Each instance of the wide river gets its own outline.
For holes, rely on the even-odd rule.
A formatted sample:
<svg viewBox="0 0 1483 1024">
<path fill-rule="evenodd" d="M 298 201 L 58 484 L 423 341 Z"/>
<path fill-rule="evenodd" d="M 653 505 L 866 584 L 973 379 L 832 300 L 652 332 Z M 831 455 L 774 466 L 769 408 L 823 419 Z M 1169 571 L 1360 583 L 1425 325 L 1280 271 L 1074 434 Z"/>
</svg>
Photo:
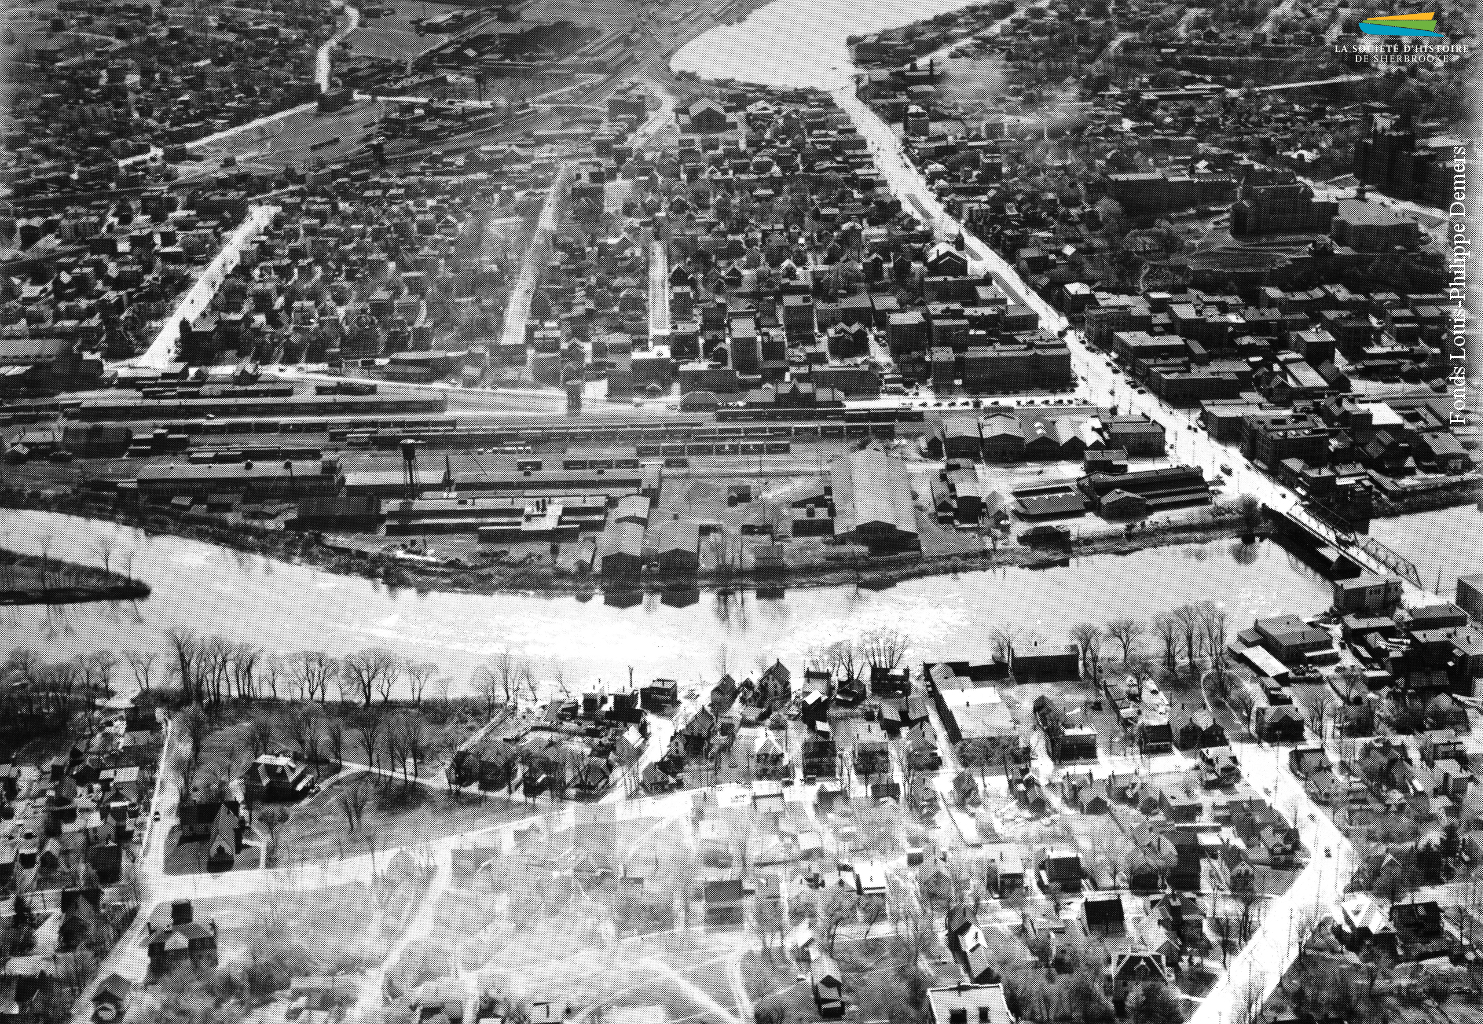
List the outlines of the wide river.
<svg viewBox="0 0 1483 1024">
<path fill-rule="evenodd" d="M 966 7 L 971 0 L 881 0 L 864 4 L 856 0 L 774 0 L 740 22 L 711 29 L 679 49 L 669 64 L 677 72 L 692 72 L 707 80 L 728 79 L 788 88 L 811 87 L 834 91 L 851 83 L 855 72 L 846 40 L 849 35 L 867 35 Z"/>
<path fill-rule="evenodd" d="M 273 653 L 318 648 L 339 656 L 367 646 L 385 646 L 409 658 L 437 663 L 459 691 L 479 665 L 507 647 L 532 662 L 544 682 L 562 665 L 568 685 L 626 684 L 631 666 L 636 682 L 664 676 L 689 684 L 716 678 L 722 664 L 738 675 L 773 657 L 799 668 L 808 650 L 877 626 L 893 626 L 911 638 L 911 661 L 989 657 L 994 627 L 1012 625 L 1024 640 L 1063 643 L 1072 624 L 1127 616 L 1147 618 L 1190 601 L 1210 599 L 1228 609 L 1234 627 L 1245 628 L 1257 616 L 1286 612 L 1311 615 L 1330 606 L 1329 584 L 1277 545 L 1226 540 L 1146 550 L 1123 556 L 1091 556 L 1055 568 L 987 570 L 912 580 L 878 590 L 849 586 L 789 590 L 785 597 L 700 593 L 687 604 L 651 595 L 633 605 L 607 604 L 603 596 L 421 593 L 170 536 L 152 536 L 114 524 L 43 512 L 0 512 L 0 546 L 36 554 L 44 550 L 95 563 L 99 540 L 113 545 L 115 568 L 132 551 L 132 574 L 150 584 L 153 594 L 143 601 L 0 609 L 0 656 L 12 645 L 33 646 L 55 659 L 100 648 L 167 651 L 166 631 L 178 627 L 256 644 Z"/>
</svg>

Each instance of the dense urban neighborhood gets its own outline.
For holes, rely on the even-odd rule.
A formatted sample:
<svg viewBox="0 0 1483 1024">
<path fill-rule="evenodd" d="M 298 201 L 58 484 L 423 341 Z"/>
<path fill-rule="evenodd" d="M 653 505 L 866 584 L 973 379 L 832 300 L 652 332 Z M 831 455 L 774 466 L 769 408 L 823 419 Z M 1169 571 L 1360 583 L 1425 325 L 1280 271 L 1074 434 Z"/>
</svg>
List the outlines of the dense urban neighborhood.
<svg viewBox="0 0 1483 1024">
<path fill-rule="evenodd" d="M 1439 1024 L 1483 1020 L 1483 887 L 1483 495 L 1467 182 L 1476 157 L 1472 5 L 1418 15 L 1321 0 L 1076 0 L 836 6 L 787 0 L 166 2 L 35 1 L 0 14 L 6 90 L 0 169 L 0 1023 L 787 1024 L 827 1019 L 896 1024 Z"/>
</svg>

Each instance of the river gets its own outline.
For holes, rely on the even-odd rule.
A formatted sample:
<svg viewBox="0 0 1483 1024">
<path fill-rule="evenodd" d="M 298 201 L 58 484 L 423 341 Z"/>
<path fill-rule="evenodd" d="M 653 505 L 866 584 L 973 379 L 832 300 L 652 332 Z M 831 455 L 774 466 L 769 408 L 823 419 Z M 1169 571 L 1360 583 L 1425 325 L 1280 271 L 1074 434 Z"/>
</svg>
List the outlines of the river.
<svg viewBox="0 0 1483 1024">
<path fill-rule="evenodd" d="M 55 659 L 100 648 L 167 651 L 166 631 L 179 627 L 254 643 L 274 653 L 318 648 L 339 656 L 367 646 L 384 646 L 415 660 L 436 662 L 459 691 L 479 664 L 507 647 L 533 663 L 544 681 L 560 663 L 568 685 L 627 684 L 630 665 L 636 682 L 664 676 L 689 684 L 716 678 L 723 662 L 737 676 L 774 657 L 797 669 L 812 648 L 880 626 L 893 626 L 911 638 L 910 660 L 985 658 L 991 654 L 990 632 L 1001 623 L 1016 627 L 1025 642 L 1063 642 L 1072 624 L 1130 616 L 1146 618 L 1192 600 L 1212 599 L 1227 609 L 1234 627 L 1245 628 L 1259 614 L 1320 612 L 1331 603 L 1329 584 L 1272 542 L 1245 546 L 1233 539 L 1074 559 L 1068 565 L 1038 570 L 1011 568 L 915 579 L 877 590 L 851 586 L 791 590 L 783 599 L 701 592 L 685 604 L 650 595 L 630 606 L 606 603 L 603 596 L 524 594 L 473 595 L 389 589 L 381 583 L 79 517 L 27 511 L 0 513 L 0 546 L 93 561 L 100 540 L 114 546 L 113 569 L 123 570 L 126 551 L 132 553 L 131 574 L 150 584 L 153 594 L 143 601 L 0 609 L 0 653 L 16 645 L 33 646 Z"/>
<path fill-rule="evenodd" d="M 1415 564 L 1423 584 L 1449 600 L 1455 599 L 1456 580 L 1459 576 L 1483 572 L 1483 505 L 1465 505 L 1456 507 L 1396 517 L 1369 520 L 1367 533 Z"/>
<path fill-rule="evenodd" d="M 736 24 L 714 27 L 682 47 L 671 59 L 671 68 L 677 72 L 692 72 L 707 80 L 728 79 L 788 88 L 811 87 L 833 92 L 852 83 L 855 72 L 846 40 L 849 35 L 867 35 L 965 7 L 971 0 L 884 0 L 865 4 L 854 0 L 775 0 Z"/>
</svg>

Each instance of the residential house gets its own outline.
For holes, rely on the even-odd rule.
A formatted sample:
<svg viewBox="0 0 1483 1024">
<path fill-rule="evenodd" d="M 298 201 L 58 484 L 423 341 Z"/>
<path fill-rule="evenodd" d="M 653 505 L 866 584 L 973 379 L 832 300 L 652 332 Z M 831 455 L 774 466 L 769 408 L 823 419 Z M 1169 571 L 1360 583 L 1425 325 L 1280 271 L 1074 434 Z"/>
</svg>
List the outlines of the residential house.
<svg viewBox="0 0 1483 1024">
<path fill-rule="evenodd" d="M 1202 783 L 1206 788 L 1224 788 L 1234 786 L 1241 780 L 1242 774 L 1239 762 L 1231 748 L 1227 746 L 1200 748 L 1199 753 L 1199 761 Z"/>
<path fill-rule="evenodd" d="M 195 921 L 191 900 L 176 900 L 165 910 L 163 920 L 151 919 L 147 925 L 147 933 L 141 944 L 146 948 L 151 972 L 159 976 L 185 964 L 195 967 L 214 967 L 217 959 L 217 929 L 214 921 L 203 923 Z"/>
<path fill-rule="evenodd" d="M 1202 950 L 1210 945 L 1205 929 L 1205 914 L 1198 901 L 1191 897 L 1180 893 L 1168 893 L 1151 900 L 1149 916 L 1159 921 L 1163 928 L 1177 939 L 1182 950 Z M 1174 963 L 1173 958 L 1166 958 L 1166 963 Z"/>
<path fill-rule="evenodd" d="M 821 1018 L 829 1019 L 842 1017 L 845 1012 L 842 973 L 834 959 L 820 954 L 815 954 L 810 961 L 809 973 L 811 989 L 817 1012 Z"/>
<path fill-rule="evenodd" d="M 1024 775 L 1013 787 L 1018 801 L 1033 815 L 1042 815 L 1048 812 L 1049 802 L 1043 787 L 1035 776 L 1027 771 Z"/>
<path fill-rule="evenodd" d="M 986 859 L 986 887 L 1000 899 L 1004 899 L 1024 889 L 1025 885 L 1024 851 L 1018 844 L 985 844 L 982 851 Z"/>
<path fill-rule="evenodd" d="M 1337 907 L 1333 927 L 1336 938 L 1349 949 L 1357 952 L 1367 946 L 1372 945 L 1394 951 L 1397 941 L 1396 931 L 1388 915 L 1375 898 L 1366 893 L 1361 892 L 1348 895 Z"/>
<path fill-rule="evenodd" d="M 246 794 L 250 803 L 296 801 L 312 792 L 314 781 L 308 766 L 300 763 L 292 756 L 264 754 L 256 758 L 248 768 L 242 778 Z"/>
<path fill-rule="evenodd" d="M 234 866 L 237 853 L 241 848 L 241 840 L 246 824 L 223 803 L 219 808 L 206 844 L 206 862 L 209 870 L 229 870 Z"/>
<path fill-rule="evenodd" d="M 1445 954 L 1448 949 L 1448 939 L 1443 927 L 1442 911 L 1436 900 L 1418 901 L 1414 900 L 1393 904 L 1390 910 L 1390 920 L 1395 929 L 1401 953 L 1409 959 L 1422 959 Z"/>
<path fill-rule="evenodd" d="M 1052 885 L 1058 885 L 1062 892 L 1072 893 L 1081 891 L 1084 878 L 1084 874 L 1079 855 L 1073 848 L 1050 848 L 1042 854 L 1039 870 L 1039 881 L 1042 892 Z"/>
<path fill-rule="evenodd" d="M 1170 822 L 1194 822 L 1199 820 L 1203 813 L 1203 803 L 1199 798 L 1191 795 L 1171 782 L 1159 787 L 1159 810 Z"/>
<path fill-rule="evenodd" d="M 132 990 L 133 984 L 116 973 L 111 973 L 98 982 L 92 999 L 93 1009 L 93 1019 L 101 1024 L 109 1024 L 122 1018 L 127 1007 Z"/>
<path fill-rule="evenodd" d="M 1111 981 L 1112 993 L 1115 1004 L 1124 1003 L 1131 992 L 1141 990 L 1149 984 L 1168 984 L 1171 979 L 1163 957 L 1159 954 L 1150 950 L 1130 950 L 1115 953 L 1110 956 L 1107 971 Z"/>
<path fill-rule="evenodd" d="M 1326 752 L 1320 747 L 1297 748 L 1289 752 L 1289 770 L 1295 775 L 1301 778 L 1308 778 L 1316 771 L 1323 769 L 1331 769 L 1332 765 L 1327 756 Z"/>
<path fill-rule="evenodd" d="M 947 946 L 970 981 L 974 983 L 980 983 L 997 980 L 997 973 L 994 968 L 983 932 L 971 907 L 961 904 L 950 909 L 945 918 L 945 927 L 947 935 Z"/>
<path fill-rule="evenodd" d="M 1148 756 L 1153 756 L 1172 753 L 1174 745 L 1174 738 L 1171 725 L 1167 716 L 1156 714 L 1145 714 L 1140 719 L 1137 730 L 1137 740 L 1141 754 Z"/>
<path fill-rule="evenodd" d="M 1105 792 L 1105 786 L 1096 784 L 1090 771 L 1079 773 L 1069 773 L 1062 778 L 1062 796 L 1065 803 L 1074 807 L 1084 814 L 1107 814 L 1110 808 Z"/>
<path fill-rule="evenodd" d="M 1216 723 L 1211 715 L 1206 712 L 1198 712 L 1185 721 L 1179 729 L 1178 742 L 1181 749 L 1189 750 L 1213 746 L 1227 746 L 1227 739 L 1223 727 Z"/>
<path fill-rule="evenodd" d="M 980 985 L 960 985 L 952 987 L 929 989 L 927 994 L 932 1024 L 1015 1024 L 1015 1018 L 1009 1011 L 1002 986 L 998 984 Z"/>
<path fill-rule="evenodd" d="M 703 887 L 703 897 L 705 905 L 705 920 L 707 925 L 740 926 L 743 921 L 743 910 L 744 888 L 741 878 L 706 881 Z"/>
<path fill-rule="evenodd" d="M 1121 896 L 1116 893 L 1101 895 L 1087 895 L 1083 904 L 1083 920 L 1088 934 L 1103 937 L 1123 936 L 1126 932 L 1126 923 Z"/>
<path fill-rule="evenodd" d="M 835 743 L 832 739 L 824 737 L 814 737 L 804 741 L 802 749 L 802 768 L 806 782 L 823 778 L 834 779 L 838 772 L 838 757 Z"/>
</svg>

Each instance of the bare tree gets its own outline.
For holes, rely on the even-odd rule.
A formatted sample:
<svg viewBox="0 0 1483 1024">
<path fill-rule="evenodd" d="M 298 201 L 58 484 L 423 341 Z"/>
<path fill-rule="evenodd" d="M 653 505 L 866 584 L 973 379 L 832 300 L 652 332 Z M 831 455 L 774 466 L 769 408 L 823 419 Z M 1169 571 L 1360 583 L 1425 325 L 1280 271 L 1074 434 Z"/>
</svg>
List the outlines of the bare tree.
<svg viewBox="0 0 1483 1024">
<path fill-rule="evenodd" d="M 179 723 L 188 741 L 189 757 L 198 764 L 205 740 L 211 731 L 211 723 L 201 704 L 194 703 L 179 715 Z"/>
<path fill-rule="evenodd" d="M 491 667 L 498 680 L 505 705 L 512 704 L 517 695 L 516 690 L 520 674 L 519 661 L 507 646 L 491 661 Z"/>
<path fill-rule="evenodd" d="M 856 644 L 848 640 L 841 640 L 827 646 L 824 651 L 824 657 L 832 678 L 838 678 L 848 682 L 858 677 L 863 667 L 863 660 L 860 650 Z"/>
<path fill-rule="evenodd" d="M 438 667 L 435 663 L 425 662 L 412 662 L 408 661 L 404 666 L 414 705 L 421 706 L 424 692 L 428 684 L 438 673 Z"/>
<path fill-rule="evenodd" d="M 1171 677 L 1177 676 L 1178 652 L 1180 633 L 1180 622 L 1170 614 L 1162 614 L 1152 619 L 1152 626 L 1155 635 L 1162 645 L 1165 667 Z"/>
<path fill-rule="evenodd" d="M 272 700 L 278 700 L 278 688 L 280 681 L 284 678 L 286 667 L 282 658 L 277 655 L 268 655 L 263 661 L 256 674 L 257 678 L 265 685 Z"/>
<path fill-rule="evenodd" d="M 93 548 L 105 573 L 111 573 L 111 564 L 115 545 L 111 538 L 105 537 L 99 537 L 94 541 Z"/>
<path fill-rule="evenodd" d="M 1134 649 L 1146 633 L 1146 627 L 1141 621 L 1131 618 L 1118 618 L 1109 621 L 1106 627 L 1107 636 L 1120 645 L 1123 663 L 1129 662 Z"/>
<path fill-rule="evenodd" d="M 143 694 L 150 691 L 152 680 L 152 675 L 157 657 L 156 653 L 129 649 L 124 652 L 125 661 L 128 665 L 138 687 Z"/>
<path fill-rule="evenodd" d="M 1337 703 L 1332 697 L 1325 693 L 1317 696 L 1306 706 L 1306 720 L 1320 744 L 1327 735 L 1326 725 L 1336 716 L 1338 710 Z"/>
<path fill-rule="evenodd" d="M 425 721 L 419 713 L 405 713 L 393 717 L 388 729 L 388 743 L 395 734 L 396 745 L 404 760 L 402 765 L 404 778 L 407 779 L 406 761 L 411 761 L 412 776 L 419 775 L 422 764 L 427 759 L 430 749 L 430 739 Z"/>
<path fill-rule="evenodd" d="M 365 707 L 369 707 L 383 678 L 393 672 L 399 672 L 397 657 L 392 652 L 378 648 L 370 648 L 348 655 L 343 661 L 342 670 L 352 682 L 352 692 L 356 693 Z"/>
<path fill-rule="evenodd" d="M 194 702 L 198 698 L 196 667 L 200 646 L 200 641 L 193 632 L 187 629 L 171 629 L 165 633 L 175 657 L 173 668 L 185 699 L 189 702 Z"/>
<path fill-rule="evenodd" d="M 83 668 L 85 683 L 89 694 L 88 701 L 90 708 L 92 701 L 91 695 L 111 692 L 113 674 L 118 664 L 118 659 L 110 650 L 100 649 L 86 656 Z"/>
<path fill-rule="evenodd" d="M 379 745 L 379 740 L 383 733 L 385 723 L 382 715 L 373 711 L 363 711 L 354 721 L 367 757 L 367 763 L 372 769 L 376 768 Z"/>
<path fill-rule="evenodd" d="M 257 681 L 255 675 L 256 666 L 263 654 L 262 648 L 246 642 L 242 642 L 231 646 L 229 654 L 231 660 L 232 672 L 238 696 L 247 698 L 256 697 Z"/>
<path fill-rule="evenodd" d="M 349 831 L 353 833 L 361 823 L 364 810 L 370 799 L 370 790 L 363 778 L 358 778 L 352 783 L 341 787 L 336 802 L 346 817 Z"/>
<path fill-rule="evenodd" d="M 284 718 L 283 724 L 286 733 L 296 744 L 304 757 L 317 767 L 319 762 L 319 742 L 321 731 L 321 724 L 317 715 L 311 710 L 301 707 L 293 707 Z"/>
<path fill-rule="evenodd" d="M 268 807 L 256 815 L 255 827 L 264 833 L 266 840 L 264 852 L 266 864 L 270 865 L 275 861 L 278 848 L 278 832 L 289 819 L 288 811 L 280 807 Z"/>
<path fill-rule="evenodd" d="M 1213 602 L 1205 601 L 1199 605 L 1201 631 L 1204 645 L 1210 659 L 1211 668 L 1215 672 L 1218 686 L 1224 691 L 1225 681 L 1226 650 L 1229 640 L 1229 614 Z"/>
<path fill-rule="evenodd" d="M 176 777 L 181 801 L 191 800 L 198 762 L 187 750 L 178 750 L 172 759 L 171 767 Z"/>
<path fill-rule="evenodd" d="M 341 666 L 338 661 L 323 651 L 303 650 L 292 656 L 291 673 L 304 699 L 323 703 L 327 700 L 329 685 L 341 675 Z"/>
<path fill-rule="evenodd" d="M 1016 643 L 1019 638 L 1019 632 L 1012 626 L 1000 625 L 994 627 L 990 632 L 990 638 L 996 658 L 1007 662 L 1012 660 Z"/>
<path fill-rule="evenodd" d="M 382 671 L 376 681 L 377 691 L 381 698 L 383 704 L 389 704 L 393 692 L 403 670 L 404 660 L 391 654 L 386 660 Z"/>
<path fill-rule="evenodd" d="M 254 714 L 249 724 L 249 740 L 250 748 L 254 758 L 262 756 L 271 752 L 273 747 L 274 726 L 272 718 L 266 713 L 260 711 Z"/>
<path fill-rule="evenodd" d="M 861 638 L 861 650 L 868 664 L 874 669 L 893 670 L 900 665 L 909 647 L 909 642 L 906 636 L 897 630 L 883 627 L 869 631 Z"/>
<path fill-rule="evenodd" d="M 1191 680 L 1198 678 L 1198 660 L 1203 639 L 1201 627 L 1201 611 L 1197 605 L 1186 604 L 1174 609 L 1171 614 L 1185 643 L 1185 652 L 1190 666 Z"/>
<path fill-rule="evenodd" d="M 554 690 L 564 698 L 571 697 L 570 691 L 566 683 L 566 668 L 563 662 L 556 660 L 551 663 L 550 674 Z"/>
<path fill-rule="evenodd" d="M 829 894 L 821 913 L 821 921 L 825 930 L 825 941 L 830 956 L 834 956 L 834 944 L 839 930 L 843 925 L 856 920 L 857 902 L 845 889 L 836 889 Z"/>
<path fill-rule="evenodd" d="M 493 717 L 494 713 L 501 705 L 502 690 L 499 675 L 490 665 L 481 665 L 474 673 L 472 680 L 474 690 L 485 703 L 486 717 Z"/>
<path fill-rule="evenodd" d="M 1099 661 L 1101 645 L 1104 639 L 1101 627 L 1092 623 L 1084 622 L 1073 626 L 1069 634 L 1070 638 L 1079 648 L 1082 671 L 1095 677 Z"/>
<path fill-rule="evenodd" d="M 1239 501 L 1238 506 L 1245 532 L 1249 534 L 1255 534 L 1263 524 L 1265 511 L 1261 503 L 1255 496 L 1248 494 L 1243 494 Z"/>
<path fill-rule="evenodd" d="M 325 734 L 329 747 L 329 753 L 337 768 L 344 765 L 345 725 L 343 718 L 339 715 L 332 715 L 327 718 L 325 725 Z"/>
</svg>

